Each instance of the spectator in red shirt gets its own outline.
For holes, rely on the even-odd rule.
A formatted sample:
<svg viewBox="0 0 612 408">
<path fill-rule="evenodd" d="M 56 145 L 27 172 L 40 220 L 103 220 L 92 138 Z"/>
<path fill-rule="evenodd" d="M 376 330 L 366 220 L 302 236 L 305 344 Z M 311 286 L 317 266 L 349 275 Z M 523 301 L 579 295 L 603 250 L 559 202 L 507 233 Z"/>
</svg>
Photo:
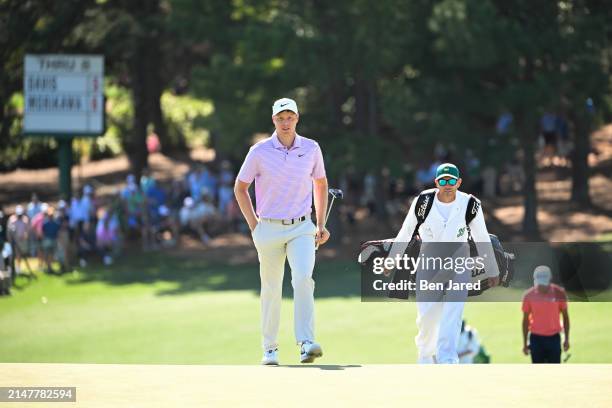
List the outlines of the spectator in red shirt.
<svg viewBox="0 0 612 408">
<path fill-rule="evenodd" d="M 541 265 L 534 269 L 534 287 L 530 289 L 524 294 L 522 303 L 523 319 L 522 327 L 523 335 L 523 351 L 526 356 L 531 353 L 532 363 L 560 363 L 561 353 L 561 344 L 560 331 L 564 331 L 563 351 L 567 351 L 569 347 L 569 331 L 570 325 L 567 307 L 567 297 L 564 289 L 557 285 L 551 283 L 552 274 L 549 267 Z M 563 326 L 560 322 L 559 313 L 563 318 Z"/>
</svg>

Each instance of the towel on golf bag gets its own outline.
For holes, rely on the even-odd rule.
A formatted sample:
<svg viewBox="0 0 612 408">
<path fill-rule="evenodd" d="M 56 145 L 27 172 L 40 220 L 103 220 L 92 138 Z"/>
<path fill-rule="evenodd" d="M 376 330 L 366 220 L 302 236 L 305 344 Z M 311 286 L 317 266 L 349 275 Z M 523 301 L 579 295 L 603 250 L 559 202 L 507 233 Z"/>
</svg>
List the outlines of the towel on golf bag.
<svg viewBox="0 0 612 408">
<path fill-rule="evenodd" d="M 416 198 L 415 213 L 417 224 L 413 232 L 411 240 L 407 246 L 404 254 L 412 258 L 418 257 L 421 246 L 421 240 L 418 234 L 419 229 L 427 217 L 433 205 L 435 191 L 431 189 L 422 193 Z M 369 241 L 362 243 L 358 260 L 362 267 L 362 273 L 367 272 L 367 267 L 371 271 L 374 258 L 387 257 L 393 243 L 393 239 Z M 502 246 L 497 236 L 489 234 L 499 270 L 500 284 L 505 287 L 509 286 L 514 274 L 514 268 L 513 264 L 514 254 L 506 252 Z M 470 247 L 470 257 L 478 256 L 476 245 L 472 237 L 469 226 L 475 217 L 480 208 L 480 203 L 475 197 L 471 196 L 466 209 L 465 219 L 468 232 L 468 243 Z M 471 272 L 472 279 L 471 284 L 480 281 L 480 290 L 470 290 L 467 296 L 476 296 L 489 288 L 487 276 L 482 269 L 476 269 Z M 393 283 L 399 283 L 405 280 L 415 282 L 416 274 L 412 272 L 411 268 L 403 268 L 395 271 L 393 275 Z M 390 290 L 388 294 L 389 298 L 408 299 L 410 290 Z"/>
</svg>

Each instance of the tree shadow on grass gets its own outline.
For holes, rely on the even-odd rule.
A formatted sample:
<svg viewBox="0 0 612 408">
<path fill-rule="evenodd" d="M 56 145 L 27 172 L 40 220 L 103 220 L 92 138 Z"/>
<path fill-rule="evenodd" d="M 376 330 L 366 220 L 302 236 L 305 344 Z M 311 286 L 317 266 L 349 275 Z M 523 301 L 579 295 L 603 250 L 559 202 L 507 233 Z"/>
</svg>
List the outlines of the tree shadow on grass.
<svg viewBox="0 0 612 408">
<path fill-rule="evenodd" d="M 159 290 L 157 295 L 164 296 L 177 295 L 209 291 L 251 291 L 257 295 L 260 289 L 259 266 L 255 264 L 230 265 L 191 257 L 181 257 L 160 253 L 153 253 L 123 258 L 113 266 L 92 265 L 83 270 L 76 278 L 72 278 L 67 282 L 74 285 L 92 282 L 101 282 L 115 286 L 164 282 L 176 283 L 176 288 Z M 316 298 L 329 297 L 360 297 L 360 275 L 358 265 L 349 261 L 324 260 L 317 262 L 314 274 L 316 285 L 315 294 Z M 286 265 L 283 283 L 283 297 L 288 298 L 292 297 L 290 268 Z"/>
</svg>

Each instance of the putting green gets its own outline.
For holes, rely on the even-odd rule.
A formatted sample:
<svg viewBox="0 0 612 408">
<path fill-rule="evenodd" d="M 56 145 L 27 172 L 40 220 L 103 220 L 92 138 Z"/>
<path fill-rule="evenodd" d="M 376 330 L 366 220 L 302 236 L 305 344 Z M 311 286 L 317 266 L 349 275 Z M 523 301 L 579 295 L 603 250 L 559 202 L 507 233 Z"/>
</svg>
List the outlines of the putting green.
<svg viewBox="0 0 612 408">
<path fill-rule="evenodd" d="M 136 365 L 48 364 L 0 364 L 0 386 L 76 386 L 76 403 L 53 403 L 52 406 L 95 407 L 217 407 L 255 406 L 272 407 L 311 407 L 406 406 L 469 408 L 481 406 L 502 408 L 557 407 L 561 406 L 599 408 L 612 407 L 612 365 L 486 365 L 464 366 L 368 365 L 340 365 L 263 367 L 259 366 Z M 17 406 L 13 403 L 0 403 L 0 407 Z"/>
</svg>

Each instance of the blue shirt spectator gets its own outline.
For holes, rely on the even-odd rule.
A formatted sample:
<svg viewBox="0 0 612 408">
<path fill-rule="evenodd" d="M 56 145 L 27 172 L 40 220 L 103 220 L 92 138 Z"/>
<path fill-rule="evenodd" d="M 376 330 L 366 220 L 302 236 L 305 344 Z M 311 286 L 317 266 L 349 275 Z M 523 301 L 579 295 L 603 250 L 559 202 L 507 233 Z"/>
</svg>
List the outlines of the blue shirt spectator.
<svg viewBox="0 0 612 408">
<path fill-rule="evenodd" d="M 154 224 L 158 223 L 160 217 L 159 212 L 159 208 L 166 204 L 166 194 L 164 190 L 158 186 L 155 180 L 151 179 L 148 189 L 146 193 L 147 203 L 149 213 L 150 221 Z"/>
<path fill-rule="evenodd" d="M 541 118 L 540 123 L 542 131 L 552 133 L 556 131 L 557 124 L 556 121 L 556 117 L 557 116 L 552 113 L 546 112 Z"/>
<path fill-rule="evenodd" d="M 27 206 L 26 215 L 27 213 L 28 218 L 32 219 L 34 216 L 41 212 L 41 209 L 42 203 L 40 202 L 36 193 L 33 193 L 31 197 L 31 201 Z"/>
<path fill-rule="evenodd" d="M 204 167 L 201 174 L 201 184 L 204 190 L 204 194 L 208 194 L 214 198 L 216 194 L 217 190 L 217 179 L 208 169 Z"/>
<path fill-rule="evenodd" d="M 496 130 L 498 134 L 504 134 L 509 132 L 513 121 L 513 115 L 508 112 L 501 114 L 497 122 L 496 126 Z"/>
<path fill-rule="evenodd" d="M 197 198 L 201 197 L 202 193 L 202 187 L 200 174 L 200 170 L 199 168 L 190 173 L 187 177 L 187 182 L 189 189 L 191 197 L 195 197 Z"/>
<path fill-rule="evenodd" d="M 43 237 L 49 239 L 56 240 L 58 236 L 60 228 L 60 223 L 53 218 L 50 217 L 43 222 L 42 230 L 43 232 Z"/>
</svg>

